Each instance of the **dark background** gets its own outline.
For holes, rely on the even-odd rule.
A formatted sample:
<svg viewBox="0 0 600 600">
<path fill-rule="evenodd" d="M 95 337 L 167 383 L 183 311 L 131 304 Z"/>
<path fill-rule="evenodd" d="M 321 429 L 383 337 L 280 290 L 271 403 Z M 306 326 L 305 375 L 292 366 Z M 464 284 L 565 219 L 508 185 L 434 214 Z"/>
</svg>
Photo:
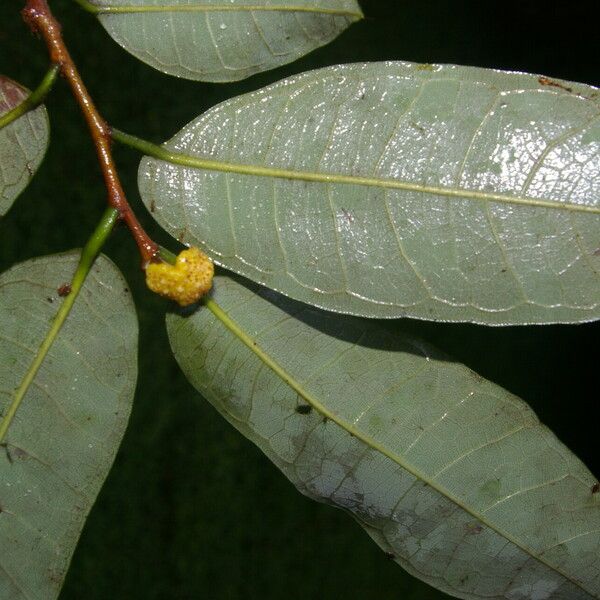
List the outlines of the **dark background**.
<svg viewBox="0 0 600 600">
<path fill-rule="evenodd" d="M 230 428 L 184 379 L 168 349 L 162 317 L 169 304 L 145 291 L 134 246 L 124 228 L 114 234 L 106 250 L 123 270 L 135 294 L 141 329 L 138 391 L 129 428 L 112 471 L 83 532 L 60 599 L 239 599 L 320 598 L 421 600 L 446 597 L 407 576 L 378 549 L 349 517 L 334 509 L 311 502 L 300 495 L 255 447 Z M 577 2 L 534 2 L 510 0 L 502 2 L 361 0 L 367 19 L 354 26 L 331 45 L 290 66 L 232 85 L 201 84 L 164 76 L 122 51 L 93 19 L 68 0 L 50 0 L 63 25 L 65 38 L 101 111 L 112 125 L 155 141 L 163 141 L 207 108 L 233 95 L 258 88 L 290 74 L 334 63 L 391 59 L 455 63 L 535 72 L 599 85 L 596 23 Z M 589 417 L 599 400 L 596 385 L 598 325 L 533 327 L 493 329 L 474 326 L 413 323 L 409 327 L 484 376 L 518 394 L 533 406 L 542 419 L 598 474 L 597 421 Z M 0 224 L 0 266 L 3 270 L 18 261 L 83 245 L 103 209 L 104 193 L 91 144 L 64 83 L 58 85 L 47 102 L 52 122 L 52 144 L 37 177 Z M 34 88 L 48 65 L 44 48 L 19 21 L 20 0 L 0 1 L 0 72 Z M 149 219 L 136 194 L 137 154 L 118 147 L 116 155 L 128 196 L 154 237 L 174 250 L 177 246 Z"/>
</svg>

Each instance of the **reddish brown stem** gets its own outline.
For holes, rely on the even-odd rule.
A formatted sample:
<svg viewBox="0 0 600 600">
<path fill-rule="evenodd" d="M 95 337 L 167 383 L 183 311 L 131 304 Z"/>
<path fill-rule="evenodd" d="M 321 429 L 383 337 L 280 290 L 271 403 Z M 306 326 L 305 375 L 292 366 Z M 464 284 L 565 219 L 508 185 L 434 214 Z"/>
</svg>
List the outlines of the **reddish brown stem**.
<svg viewBox="0 0 600 600">
<path fill-rule="evenodd" d="M 99 113 L 80 76 L 62 37 L 60 25 L 53 15 L 46 0 L 26 0 L 26 5 L 22 12 L 23 18 L 33 31 L 40 34 L 46 43 L 52 63 L 58 65 L 62 73 L 67 80 L 88 124 L 100 164 L 108 194 L 108 203 L 118 211 L 121 219 L 127 224 L 138 246 L 144 264 L 156 258 L 158 251 L 158 246 L 146 233 L 130 207 L 119 179 L 115 164 L 112 156 L 110 128 Z"/>
</svg>

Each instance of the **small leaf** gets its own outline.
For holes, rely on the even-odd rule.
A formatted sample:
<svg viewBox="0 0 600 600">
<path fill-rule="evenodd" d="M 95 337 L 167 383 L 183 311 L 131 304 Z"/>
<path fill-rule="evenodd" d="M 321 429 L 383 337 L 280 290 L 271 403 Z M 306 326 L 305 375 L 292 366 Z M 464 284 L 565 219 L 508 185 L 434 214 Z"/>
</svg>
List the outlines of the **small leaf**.
<svg viewBox="0 0 600 600">
<path fill-rule="evenodd" d="M 161 225 L 186 243 L 199 246 L 219 264 L 291 297 L 329 310 L 371 317 L 409 317 L 447 321 L 468 321 L 492 325 L 589 321 L 600 317 L 600 103 L 596 88 L 528 75 L 463 67 L 388 63 L 333 67 L 300 75 L 253 93 L 225 102 L 189 124 L 164 146 L 167 162 L 147 157 L 140 166 L 139 185 L 145 202 Z"/>
<path fill-rule="evenodd" d="M 101 22 L 111 36 L 125 49 L 144 62 L 165 73 L 189 79 L 216 82 L 234 81 L 293 61 L 334 39 L 352 23 L 363 16 L 356 0 L 292 0 L 277 2 L 270 0 L 91 0 Z"/>
<path fill-rule="evenodd" d="M 99 256 L 71 312 L 11 422 L 0 449 L 0 598 L 45 600 L 57 597 L 85 520 L 108 473 L 121 440 L 129 417 L 137 374 L 137 322 L 134 307 L 122 276 L 107 258 Z M 72 253 L 36 259 L 19 264 L 0 276 L 0 417 L 5 417 L 14 395 L 47 333 L 52 321 L 77 265 L 79 253 Z"/>
<path fill-rule="evenodd" d="M 463 598 L 574 600 L 600 598 L 600 495 L 593 493 L 596 480 L 585 467 L 538 419 L 524 402 L 411 337 L 392 335 L 372 321 L 324 313 L 252 285 L 250 290 L 231 279 L 217 277 L 214 290 L 217 306 L 202 307 L 190 317 L 169 315 L 166 322 L 173 351 L 188 379 L 234 426 L 263 450 L 304 495 L 349 511 L 378 545 L 412 574 L 447 593 Z"/>
<path fill-rule="evenodd" d="M 39 106 L 8 125 L 0 129 L 0 216 L 4 215 L 9 209 L 14 201 L 27 185 L 41 163 L 47 148 L 49 139 L 49 124 L 46 110 L 43 106 Z M 0 117 L 17 106 L 29 95 L 29 91 L 10 79 L 0 75 Z"/>
</svg>

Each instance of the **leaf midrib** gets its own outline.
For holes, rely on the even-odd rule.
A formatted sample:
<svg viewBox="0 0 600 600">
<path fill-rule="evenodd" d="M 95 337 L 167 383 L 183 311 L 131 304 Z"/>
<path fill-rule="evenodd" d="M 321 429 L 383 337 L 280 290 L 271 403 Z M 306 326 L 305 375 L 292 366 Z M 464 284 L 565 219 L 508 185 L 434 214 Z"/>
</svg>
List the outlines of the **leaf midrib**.
<svg viewBox="0 0 600 600">
<path fill-rule="evenodd" d="M 303 388 L 301 384 L 265 351 L 261 347 L 256 340 L 250 337 L 226 311 L 212 299 L 208 299 L 203 302 L 217 319 L 247 347 L 288 386 L 324 417 L 332 421 L 349 434 L 353 436 L 369 447 L 391 460 L 419 480 L 423 482 L 500 536 L 505 539 L 579 588 L 592 598 L 596 596 L 568 574 L 546 560 L 531 548 L 493 524 L 483 515 L 463 504 L 461 500 L 448 491 L 434 480 L 425 475 L 403 459 L 400 455 L 390 451 L 375 440 L 325 407 L 317 398 Z"/>
<path fill-rule="evenodd" d="M 209 159 L 192 156 L 148 143 L 138 149 L 146 152 L 150 149 L 153 157 L 163 161 L 182 166 L 228 173 L 319 183 L 346 185 L 353 185 L 414 192 L 429 195 L 434 195 L 461 200 L 466 200 L 525 206 L 532 208 L 544 208 L 575 213 L 600 214 L 600 206 L 552 201 L 538 198 L 458 188 L 430 186 L 403 180 L 288 169 Z"/>
<path fill-rule="evenodd" d="M 157 5 L 95 5 L 94 13 L 101 14 L 117 14 L 175 12 L 282 12 L 315 14 L 346 17 L 356 19 L 363 19 L 362 13 L 349 10 L 317 7 L 311 7 L 291 5 L 253 5 L 239 6 L 207 4 L 197 3 L 198 4 L 175 5 L 171 4 Z"/>
</svg>

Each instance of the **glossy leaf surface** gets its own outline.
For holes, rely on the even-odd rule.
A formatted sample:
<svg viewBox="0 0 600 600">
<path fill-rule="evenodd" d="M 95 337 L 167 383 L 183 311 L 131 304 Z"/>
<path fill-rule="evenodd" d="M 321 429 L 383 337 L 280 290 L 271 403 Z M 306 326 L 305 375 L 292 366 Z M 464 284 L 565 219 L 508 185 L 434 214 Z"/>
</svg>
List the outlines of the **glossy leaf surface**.
<svg viewBox="0 0 600 600">
<path fill-rule="evenodd" d="M 331 41 L 353 22 L 361 18 L 362 14 L 356 0 L 201 0 L 92 0 L 99 12 L 99 19 L 110 35 L 123 47 L 141 60 L 165 73 L 189 79 L 216 82 L 234 81 L 294 61 L 309 52 Z"/>
<path fill-rule="evenodd" d="M 334 311 L 373 317 L 410 317 L 448 321 L 471 321 L 490 325 L 588 321 L 600 316 L 600 105 L 595 88 L 528 75 L 462 67 L 387 63 L 332 67 L 291 78 L 257 92 L 226 101 L 189 124 L 163 147 L 174 153 L 169 163 L 146 157 L 140 166 L 139 183 L 143 199 L 161 225 L 184 242 L 201 246 L 217 263 L 296 299 Z"/>
<path fill-rule="evenodd" d="M 42 105 L 27 113 L 0 130 L 0 216 L 5 214 L 18 196 L 24 189 L 42 161 L 49 141 L 49 124 L 46 110 Z M 18 105 L 29 95 L 29 91 L 6 77 L 0 76 L 0 115 L 7 113 Z"/>
<path fill-rule="evenodd" d="M 204 306 L 190 316 L 169 315 L 167 325 L 173 351 L 189 381 L 238 429 L 261 448 L 303 494 L 349 511 L 383 550 L 414 575 L 444 591 L 462 598 L 575 600 L 600 597 L 600 494 L 594 494 L 596 481 L 582 463 L 543 426 L 523 401 L 411 337 L 392 335 L 369 320 L 332 315 L 261 289 L 250 289 L 221 276 L 215 283 L 215 301 L 246 337 L 245 345 Z"/>
<path fill-rule="evenodd" d="M 122 276 L 108 259 L 100 257 L 96 262 L 69 316 L 9 425 L 0 450 L 0 598 L 14 600 L 45 600 L 57 597 L 85 520 L 110 469 L 128 420 L 137 377 L 137 321 L 133 304 Z M 56 289 L 72 278 L 80 254 L 73 252 L 21 263 L 0 276 L 0 417 L 0 423 L 4 424 L 15 393 L 30 366 L 62 300 Z"/>
</svg>

